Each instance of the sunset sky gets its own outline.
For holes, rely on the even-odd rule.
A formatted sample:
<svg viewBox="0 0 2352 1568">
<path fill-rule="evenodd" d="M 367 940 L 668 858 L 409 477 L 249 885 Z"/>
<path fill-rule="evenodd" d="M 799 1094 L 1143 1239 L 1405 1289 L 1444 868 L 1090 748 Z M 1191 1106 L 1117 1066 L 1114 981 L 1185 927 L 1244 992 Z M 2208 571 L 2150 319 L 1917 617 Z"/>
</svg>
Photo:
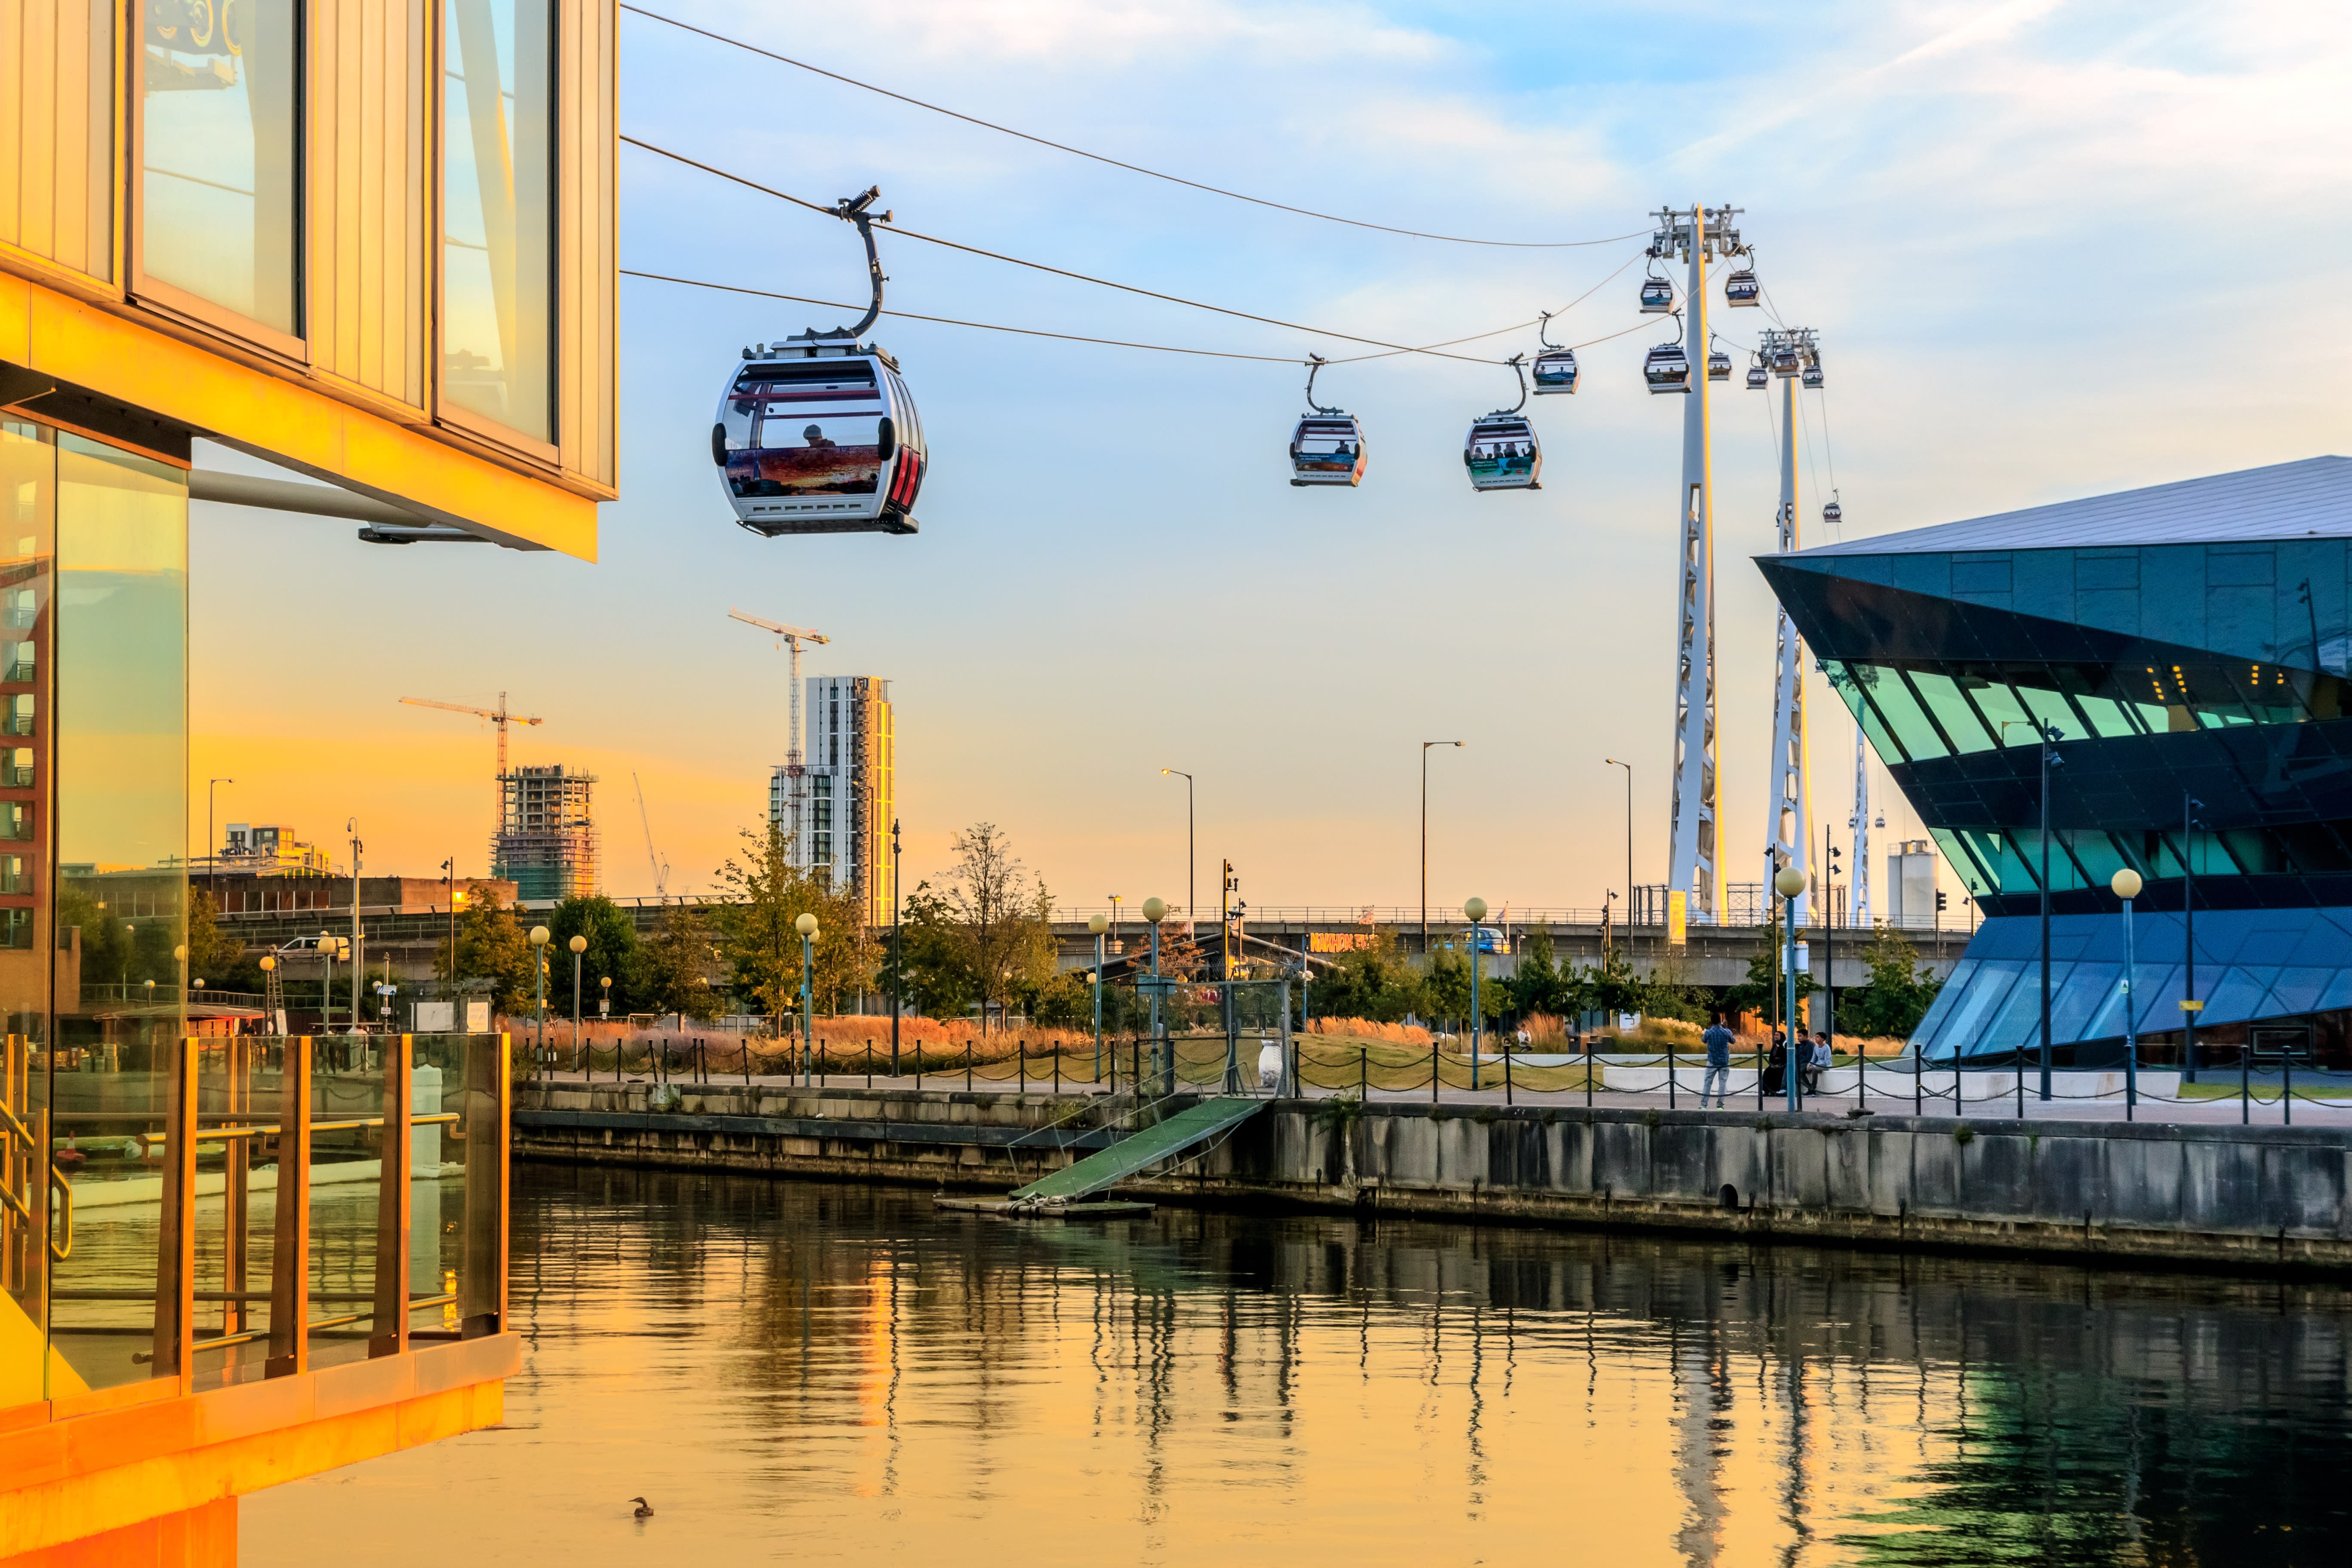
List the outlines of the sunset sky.
<svg viewBox="0 0 2352 1568">
<path fill-rule="evenodd" d="M 1681 401 L 1643 393 L 1635 263 L 1558 322 L 1559 341 L 1592 341 L 1579 396 L 1530 402 L 1547 458 L 1541 493 L 1473 495 L 1458 456 L 1467 419 L 1517 395 L 1507 370 L 1418 355 L 1334 369 L 1317 389 L 1364 418 L 1371 463 L 1359 491 L 1292 489 L 1283 458 L 1304 374 L 1290 365 L 1147 353 L 887 319 L 874 335 L 901 359 L 933 449 L 919 536 L 763 541 L 733 526 L 707 454 L 713 405 L 741 343 L 836 323 L 836 311 L 623 279 L 623 500 L 604 508 L 599 563 L 479 547 L 370 548 L 344 523 L 197 505 L 193 544 L 193 837 L 219 775 L 217 821 L 285 822 L 322 841 L 359 817 L 371 873 L 484 872 L 494 804 L 488 726 L 397 703 L 406 694 L 542 714 L 514 755 L 595 770 L 609 891 L 651 893 L 633 772 L 676 890 L 705 889 L 783 756 L 784 657 L 729 607 L 827 632 L 808 670 L 893 681 L 907 886 L 941 868 L 957 826 L 993 819 L 1066 906 L 1185 892 L 1184 767 L 1198 775 L 1202 900 L 1228 856 L 1260 905 L 1409 903 L 1416 898 L 1420 741 L 1465 739 L 1431 760 L 1432 901 L 1591 907 L 1623 878 L 1623 780 L 1604 755 L 1636 763 L 1636 877 L 1664 877 Z M 1804 514 L 1815 540 L 1833 465 L 1850 537 L 2347 448 L 2345 140 L 2352 18 L 2331 5 L 1214 4 L 1214 0 L 876 0 L 853 7 L 656 0 L 655 8 L 916 97 L 1189 178 L 1381 224 L 1523 241 L 1645 235 L 1660 204 L 1732 203 L 1780 317 L 1821 329 L 1829 391 L 1811 403 Z M 823 203 L 875 184 L 905 227 L 1161 291 L 1371 339 L 1433 343 L 1557 310 L 1625 264 L 1639 238 L 1567 250 L 1475 247 L 1382 235 L 1223 200 L 1013 140 L 623 15 L 622 131 Z M 1776 459 L 1762 404 L 1735 383 L 1717 395 L 1725 879 L 1755 880 L 1764 824 L 1773 619 L 1750 555 L 1770 549 Z M 850 228 L 624 147 L 623 266 L 824 299 L 863 298 L 863 262 Z M 1345 341 L 1216 316 L 884 236 L 892 307 L 970 321 L 1296 359 L 1349 353 Z M 1815 826 L 1847 816 L 1853 726 L 1815 691 Z M 1882 775 L 1885 845 L 1917 830 Z M 1718 331 L 1751 342 L 1765 311 L 1716 312 Z M 1496 358 L 1536 344 L 1528 331 L 1464 347 Z M 264 471 L 211 447 L 199 464 Z"/>
</svg>

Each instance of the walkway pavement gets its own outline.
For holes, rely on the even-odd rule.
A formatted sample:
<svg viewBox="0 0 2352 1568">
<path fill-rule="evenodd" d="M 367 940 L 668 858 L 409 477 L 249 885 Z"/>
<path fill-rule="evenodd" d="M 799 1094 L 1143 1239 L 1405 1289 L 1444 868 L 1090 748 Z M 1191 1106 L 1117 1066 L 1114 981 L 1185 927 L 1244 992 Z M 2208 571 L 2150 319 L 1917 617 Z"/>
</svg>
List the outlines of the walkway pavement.
<svg viewBox="0 0 2352 1568">
<path fill-rule="evenodd" d="M 2225 1072 L 2211 1081 L 2228 1088 L 2230 1099 L 2171 1100 L 2147 1096 L 2128 1110 L 2122 1096 L 2040 1100 L 2029 1072 L 2022 1114 L 2031 1121 L 2133 1121 L 2162 1123 L 2281 1125 L 2283 1119 L 2277 1075 L 2255 1075 L 2251 1108 L 2237 1099 L 2235 1076 Z M 2352 1127 L 2352 1075 L 2296 1074 L 2291 1122 L 2295 1125 Z M 1813 1112 L 1914 1115 L 1910 1081 L 1890 1072 L 1885 1085 L 1874 1080 L 1865 1094 L 1805 1096 L 1801 1109 Z M 1930 1088 L 1919 1097 L 1919 1114 L 1980 1121 L 2011 1120 L 2019 1114 L 2019 1102 L 2011 1092 L 1987 1099 L 1970 1098 L 1958 1111 Z M 1655 1092 L 1599 1091 L 1589 1103 L 1601 1109 L 1668 1110 L 1671 1097 L 1662 1089 Z M 874 1089 L 964 1090 L 964 1076 L 955 1072 L 921 1078 L 874 1076 Z M 1588 1101 L 1581 1090 L 1538 1094 L 1515 1086 L 1509 1103 L 1528 1107 L 1582 1108 Z M 1444 1087 L 1438 1102 L 1450 1107 L 1503 1106 L 1507 1098 L 1501 1087 L 1475 1090 Z M 1785 1098 L 1772 1096 L 1760 1105 L 1753 1089 L 1733 1098 L 1718 1113 L 1736 1116 L 1786 1110 Z M 1370 1089 L 1369 1102 L 1384 1105 L 1428 1105 L 1432 1099 L 1426 1088 L 1412 1090 Z M 798 1076 L 756 1073 L 750 1080 L 754 1087 L 780 1090 L 802 1086 Z M 1693 1083 L 1671 1096 L 1672 1108 L 1683 1110 L 1713 1110 L 1701 1100 Z M 863 1073 L 823 1077 L 821 1087 L 866 1088 L 870 1080 Z M 1013 1084 L 974 1077 L 973 1092 L 1014 1093 Z M 708 1087 L 718 1089 L 743 1087 L 743 1078 L 713 1072 Z M 1058 1092 L 1069 1096 L 1104 1092 L 1097 1085 L 1065 1082 Z M 546 1076 L 556 1083 L 581 1084 L 578 1073 L 561 1071 Z M 1056 1092 L 1051 1079 L 1029 1082 L 1031 1095 Z M 1308 1098 L 1332 1098 L 1349 1092 L 1309 1087 Z M 642 1071 L 625 1074 L 622 1082 L 641 1085 L 650 1081 Z M 699 1086 L 681 1075 L 670 1080 L 689 1092 Z M 606 1088 L 615 1082 L 611 1074 L 599 1074 L 592 1082 Z"/>
</svg>

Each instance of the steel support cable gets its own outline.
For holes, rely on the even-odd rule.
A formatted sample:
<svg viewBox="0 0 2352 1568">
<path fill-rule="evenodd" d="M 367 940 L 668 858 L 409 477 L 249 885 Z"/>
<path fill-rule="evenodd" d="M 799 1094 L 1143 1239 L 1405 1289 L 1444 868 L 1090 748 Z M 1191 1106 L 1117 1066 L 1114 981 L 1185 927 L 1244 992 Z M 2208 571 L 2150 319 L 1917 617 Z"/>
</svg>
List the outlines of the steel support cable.
<svg viewBox="0 0 2352 1568">
<path fill-rule="evenodd" d="M 1245 195 L 1126 162 L 992 122 L 793 58 L 730 36 L 700 27 L 622 0 L 620 9 L 752 54 L 978 127 L 1129 172 L 1255 205 L 1365 229 L 1448 243 L 1507 248 L 1573 248 L 1617 243 L 1642 236 L 1645 229 L 1609 237 L 1568 242 L 1517 242 L 1446 236 L 1349 218 Z"/>
<path fill-rule="evenodd" d="M 947 248 L 1124 292 L 1320 337 L 1335 338 L 1398 353 L 1432 353 L 1433 356 L 1496 366 L 1508 362 L 1447 353 L 1308 326 L 1103 279 L 892 226 L 884 232 Z M 622 142 L 761 193 L 832 217 L 835 210 L 625 133 Z"/>
<path fill-rule="evenodd" d="M 1306 363 L 1295 356 L 1252 353 L 1117 340 L 944 317 L 884 308 L 882 316 L 1083 343 L 1251 362 L 1297 364 Z M 676 285 L 843 310 L 858 310 L 858 305 L 623 267 L 619 275 Z M 1433 344 L 1326 360 L 1331 365 L 1362 363 L 1405 354 L 1435 354 L 1435 351 L 1528 328 L 1538 323 L 1531 321 Z M 1639 322 L 1632 328 L 1568 346 L 1573 349 L 1589 347 L 1643 329 Z M 1611 279 L 1605 279 L 1552 316 L 1563 315 Z M 1440 355 L 1467 363 L 1499 364 L 1507 363 L 1455 355 Z"/>
</svg>

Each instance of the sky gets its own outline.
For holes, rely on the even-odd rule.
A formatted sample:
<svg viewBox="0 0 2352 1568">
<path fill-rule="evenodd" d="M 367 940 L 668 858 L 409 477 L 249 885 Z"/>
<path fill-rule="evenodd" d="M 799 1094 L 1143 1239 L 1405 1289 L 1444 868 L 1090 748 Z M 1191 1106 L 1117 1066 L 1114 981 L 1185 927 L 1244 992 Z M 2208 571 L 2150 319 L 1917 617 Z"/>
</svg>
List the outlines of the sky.
<svg viewBox="0 0 2352 1568">
<path fill-rule="evenodd" d="M 398 703 L 409 695 L 531 712 L 513 755 L 594 770 L 607 891 L 652 894 L 648 831 L 675 891 L 701 889 L 761 812 L 786 725 L 785 658 L 730 607 L 828 633 L 806 670 L 892 681 L 907 888 L 946 868 L 958 828 L 993 821 L 1066 909 L 1189 898 L 1183 768 L 1196 775 L 1195 898 L 1212 908 L 1223 858 L 1255 907 L 1412 905 L 1420 899 L 1421 742 L 1462 739 L 1429 760 L 1430 903 L 1590 909 L 1625 880 L 1625 778 L 1603 758 L 1632 762 L 1634 880 L 1666 878 L 1682 399 L 1647 396 L 1639 367 L 1663 321 L 1635 311 L 1637 237 L 1568 249 L 1496 248 L 1402 237 L 1244 205 L 1012 139 L 623 14 L 622 130 L 819 203 L 875 185 L 905 228 L 1314 329 L 1267 327 L 883 235 L 889 306 L 927 315 L 1301 361 L 1360 337 L 1424 343 L 1494 331 L 1588 295 L 1553 330 L 1586 350 L 1580 394 L 1529 401 L 1546 456 L 1540 492 L 1472 494 L 1458 456 L 1468 419 L 1517 396 L 1499 364 L 1406 355 L 1328 370 L 1316 391 L 1364 420 L 1370 465 L 1360 489 L 1293 489 L 1284 455 L 1304 382 L 1295 365 L 1140 352 L 886 318 L 873 335 L 899 358 L 932 447 L 917 534 L 766 541 L 735 527 L 707 454 L 712 408 L 742 344 L 836 323 L 828 310 L 625 278 L 621 285 L 622 500 L 602 508 L 600 558 L 357 543 L 346 523 L 197 504 L 192 545 L 192 810 L 215 821 L 285 822 L 320 840 L 359 819 L 369 873 L 486 872 L 495 803 L 488 725 Z M 1807 402 L 1802 510 L 1809 542 L 1833 480 L 1849 538 L 2352 448 L 2346 433 L 2352 13 L 2330 4 L 1225 4 L 1212 0 L 871 0 L 856 7 L 656 0 L 653 8 L 896 91 L 1186 178 L 1391 226 L 1520 241 L 1645 237 L 1660 205 L 1731 204 L 1780 319 L 1820 331 L 1828 389 Z M 1763 404 L 1734 380 L 1714 413 L 1723 879 L 1758 880 L 1764 839 L 1775 613 L 1751 557 L 1772 549 L 1778 452 Z M 623 266 L 823 300 L 862 299 L 863 257 L 848 226 L 624 146 Z M 1814 833 L 1851 811 L 1853 726 L 1820 687 L 1811 693 Z M 1874 763 L 1875 854 L 1919 827 Z M 1767 312 L 1715 310 L 1716 330 L 1749 343 Z M 1496 360 L 1536 345 L 1526 330 L 1458 350 Z M 207 446 L 199 465 L 263 471 Z"/>
</svg>

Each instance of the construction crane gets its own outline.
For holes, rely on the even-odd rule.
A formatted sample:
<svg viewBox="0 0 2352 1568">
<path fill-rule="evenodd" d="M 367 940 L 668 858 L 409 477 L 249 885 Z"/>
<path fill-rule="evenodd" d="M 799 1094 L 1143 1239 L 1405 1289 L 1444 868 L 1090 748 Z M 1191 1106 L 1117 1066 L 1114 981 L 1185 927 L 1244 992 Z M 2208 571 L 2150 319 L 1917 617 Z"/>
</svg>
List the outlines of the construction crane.
<svg viewBox="0 0 2352 1568">
<path fill-rule="evenodd" d="M 633 770 L 632 778 L 640 808 L 641 823 L 644 828 L 650 864 L 655 879 L 657 900 L 666 900 L 666 883 L 668 867 L 660 858 L 655 847 L 641 783 L 636 773 Z"/>
<path fill-rule="evenodd" d="M 490 720 L 497 729 L 497 805 L 494 816 L 494 835 L 504 827 L 506 795 L 505 784 L 508 774 L 508 726 L 510 722 L 536 726 L 544 721 L 541 718 L 511 713 L 507 707 L 507 692 L 500 691 L 497 709 L 489 710 L 467 705 L 407 697 L 400 699 L 401 703 L 474 715 Z"/>
<path fill-rule="evenodd" d="M 789 827 L 788 854 L 792 864 L 799 864 L 803 852 L 802 826 L 806 769 L 803 752 L 801 652 L 803 642 L 824 645 L 831 639 L 817 632 L 789 626 L 750 615 L 730 607 L 730 617 L 773 634 L 790 653 L 790 678 L 787 760 Z"/>
</svg>

